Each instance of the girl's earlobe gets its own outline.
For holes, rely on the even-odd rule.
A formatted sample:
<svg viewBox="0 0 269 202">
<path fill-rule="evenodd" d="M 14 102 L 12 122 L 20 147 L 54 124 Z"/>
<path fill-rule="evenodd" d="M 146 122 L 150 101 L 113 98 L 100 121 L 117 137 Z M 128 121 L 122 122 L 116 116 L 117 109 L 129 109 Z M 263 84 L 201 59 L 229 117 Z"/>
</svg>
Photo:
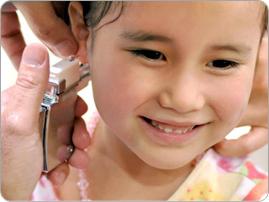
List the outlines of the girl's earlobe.
<svg viewBox="0 0 269 202">
<path fill-rule="evenodd" d="M 87 63 L 87 40 L 89 36 L 89 32 L 86 25 L 85 24 L 83 14 L 83 10 L 82 5 L 78 2 L 70 2 L 68 10 L 71 27 L 72 32 L 78 44 L 78 50 L 76 55 L 75 56 L 83 63 Z"/>
</svg>

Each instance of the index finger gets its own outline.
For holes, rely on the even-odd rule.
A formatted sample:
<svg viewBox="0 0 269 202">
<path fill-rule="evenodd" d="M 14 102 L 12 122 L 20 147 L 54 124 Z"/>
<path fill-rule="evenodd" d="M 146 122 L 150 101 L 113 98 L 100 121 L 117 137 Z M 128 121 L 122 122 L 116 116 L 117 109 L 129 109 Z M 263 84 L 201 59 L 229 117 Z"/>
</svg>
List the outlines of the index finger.
<svg viewBox="0 0 269 202">
<path fill-rule="evenodd" d="M 22 53 L 25 47 L 25 42 L 22 35 L 19 22 L 18 17 L 16 13 L 16 8 L 10 2 L 6 2 L 3 6 L 1 10 L 1 37 L 2 45 L 7 54 L 15 67 L 17 70 L 19 67 L 22 54 Z"/>
<path fill-rule="evenodd" d="M 214 146 L 214 149 L 219 153 L 225 156 L 232 157 L 241 157 L 247 155 L 256 150 L 260 148 L 268 143 L 268 129 L 263 127 L 252 127 L 251 131 L 245 135 L 244 135 L 237 139 L 233 140 L 225 140 L 221 142 Z"/>
<path fill-rule="evenodd" d="M 47 45 L 49 49 L 57 55 L 61 57 L 66 57 L 71 55 L 75 55 L 77 51 L 77 43 L 70 29 L 61 18 L 58 17 L 51 3 L 52 2 L 14 2 L 15 6 L 20 10 L 26 19 L 29 25 L 35 34 L 41 41 Z M 60 2 L 63 3 L 65 2 Z"/>
</svg>

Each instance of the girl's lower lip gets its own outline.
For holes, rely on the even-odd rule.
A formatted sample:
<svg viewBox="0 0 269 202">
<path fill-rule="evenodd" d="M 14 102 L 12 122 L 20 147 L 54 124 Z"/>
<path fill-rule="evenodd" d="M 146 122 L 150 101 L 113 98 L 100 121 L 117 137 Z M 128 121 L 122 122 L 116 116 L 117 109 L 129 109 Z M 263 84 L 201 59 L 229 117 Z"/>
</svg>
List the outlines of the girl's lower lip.
<svg viewBox="0 0 269 202">
<path fill-rule="evenodd" d="M 190 139 L 197 134 L 198 130 L 204 125 L 201 125 L 197 126 L 190 131 L 187 132 L 183 134 L 177 135 L 172 133 L 168 134 L 153 126 L 142 118 L 140 118 L 142 123 L 142 127 L 143 127 L 146 133 L 149 137 L 152 140 L 158 144 L 163 145 L 176 145 L 181 144 L 186 142 Z"/>
</svg>

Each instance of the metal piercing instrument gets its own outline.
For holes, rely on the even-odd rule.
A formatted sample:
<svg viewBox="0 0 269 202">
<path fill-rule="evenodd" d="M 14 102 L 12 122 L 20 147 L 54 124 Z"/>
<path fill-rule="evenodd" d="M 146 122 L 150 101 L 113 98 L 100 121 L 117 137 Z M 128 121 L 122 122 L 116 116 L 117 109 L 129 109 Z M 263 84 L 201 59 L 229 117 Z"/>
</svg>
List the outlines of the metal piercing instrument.
<svg viewBox="0 0 269 202">
<path fill-rule="evenodd" d="M 74 116 L 75 112 L 74 110 L 77 97 L 77 92 L 86 87 L 90 79 L 90 75 L 89 66 L 86 64 L 82 64 L 76 59 L 64 59 L 51 67 L 50 70 L 49 80 L 47 89 L 44 95 L 40 110 L 39 128 L 42 137 L 43 153 L 43 172 L 48 172 L 54 168 L 61 162 L 57 157 L 59 154 L 59 147 L 66 145 L 72 145 L 71 135 L 73 128 Z"/>
</svg>

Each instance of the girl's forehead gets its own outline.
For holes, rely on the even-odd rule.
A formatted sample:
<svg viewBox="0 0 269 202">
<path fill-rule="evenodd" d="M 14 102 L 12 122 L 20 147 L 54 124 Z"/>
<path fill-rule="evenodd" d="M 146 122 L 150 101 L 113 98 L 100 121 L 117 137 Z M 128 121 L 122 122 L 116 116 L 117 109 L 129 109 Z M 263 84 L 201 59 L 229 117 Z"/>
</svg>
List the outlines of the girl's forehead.
<svg viewBox="0 0 269 202">
<path fill-rule="evenodd" d="M 155 1 L 149 2 L 124 2 L 124 6 L 127 13 L 134 11 L 136 12 L 140 11 L 144 11 L 144 12 L 152 10 L 158 10 L 163 12 L 168 11 L 180 11 L 184 13 L 182 14 L 187 14 L 190 12 L 188 11 L 195 12 L 205 12 L 203 13 L 211 12 L 212 14 L 220 12 L 227 12 L 232 11 L 230 12 L 238 11 L 236 12 L 243 11 L 243 10 L 249 12 L 249 14 L 255 12 L 257 13 L 258 10 L 264 6 L 264 4 L 258 1 L 223 1 L 219 0 L 221 1 L 189 1 L 167 2 L 153 2 Z"/>
<path fill-rule="evenodd" d="M 107 16 L 102 20 L 100 24 L 103 25 L 120 15 L 118 19 L 108 24 L 115 25 L 116 29 L 128 29 L 132 28 L 141 29 L 145 29 L 153 31 L 162 31 L 168 33 L 173 33 L 179 31 L 181 34 L 183 30 L 191 32 L 198 30 L 213 29 L 220 29 L 220 31 L 232 31 L 227 29 L 233 29 L 233 31 L 247 31 L 249 29 L 253 32 L 261 33 L 262 9 L 261 3 L 254 1 L 255 2 L 237 1 L 210 1 L 206 2 L 124 2 L 123 7 L 120 14 L 116 10 L 118 9 L 111 9 Z"/>
<path fill-rule="evenodd" d="M 261 25 L 261 23 L 264 11 L 264 5 L 258 1 L 216 1 L 194 2 L 184 2 L 181 1 L 177 2 L 123 2 L 123 9 L 120 8 L 119 4 L 114 4 L 114 8 L 110 9 L 107 16 L 102 20 L 104 23 L 109 22 L 115 18 L 118 20 L 112 22 L 125 22 L 124 26 L 127 24 L 134 25 L 134 23 L 138 23 L 140 25 L 148 26 L 147 23 L 152 25 L 169 24 L 179 26 L 184 26 L 188 24 L 201 23 L 208 21 L 219 21 L 219 23 L 227 21 L 229 19 L 235 20 L 239 23 L 246 21 L 250 26 Z M 119 18 L 116 17 L 120 14 Z"/>
<path fill-rule="evenodd" d="M 104 33 L 109 35 L 126 36 L 130 37 L 134 33 L 148 33 L 163 36 L 170 39 L 174 45 L 183 45 L 189 46 L 198 44 L 202 45 L 210 42 L 215 43 L 238 43 L 247 44 L 250 46 L 256 45 L 261 35 L 261 25 L 263 9 L 262 4 L 258 2 L 234 1 L 210 1 L 206 2 L 124 2 L 122 10 L 115 7 L 109 11 L 108 15 L 101 21 L 99 25 L 105 25 L 104 27 L 108 28 Z M 117 19 L 113 21 L 116 17 Z"/>
<path fill-rule="evenodd" d="M 124 7 L 124 11 L 121 18 L 128 21 L 128 19 L 132 21 L 142 21 L 146 22 L 148 21 L 155 22 L 153 21 L 166 22 L 175 22 L 177 21 L 181 23 L 177 26 L 183 25 L 183 22 L 192 22 L 196 22 L 208 20 L 209 21 L 217 20 L 222 21 L 227 21 L 227 19 L 238 19 L 238 22 L 243 21 L 242 19 L 244 19 L 250 23 L 258 24 L 257 22 L 261 21 L 262 13 L 261 4 L 258 2 L 232 1 L 234 2 L 224 1 L 220 1 L 216 2 L 212 1 L 206 2 L 131 2 L 126 3 Z"/>
</svg>

